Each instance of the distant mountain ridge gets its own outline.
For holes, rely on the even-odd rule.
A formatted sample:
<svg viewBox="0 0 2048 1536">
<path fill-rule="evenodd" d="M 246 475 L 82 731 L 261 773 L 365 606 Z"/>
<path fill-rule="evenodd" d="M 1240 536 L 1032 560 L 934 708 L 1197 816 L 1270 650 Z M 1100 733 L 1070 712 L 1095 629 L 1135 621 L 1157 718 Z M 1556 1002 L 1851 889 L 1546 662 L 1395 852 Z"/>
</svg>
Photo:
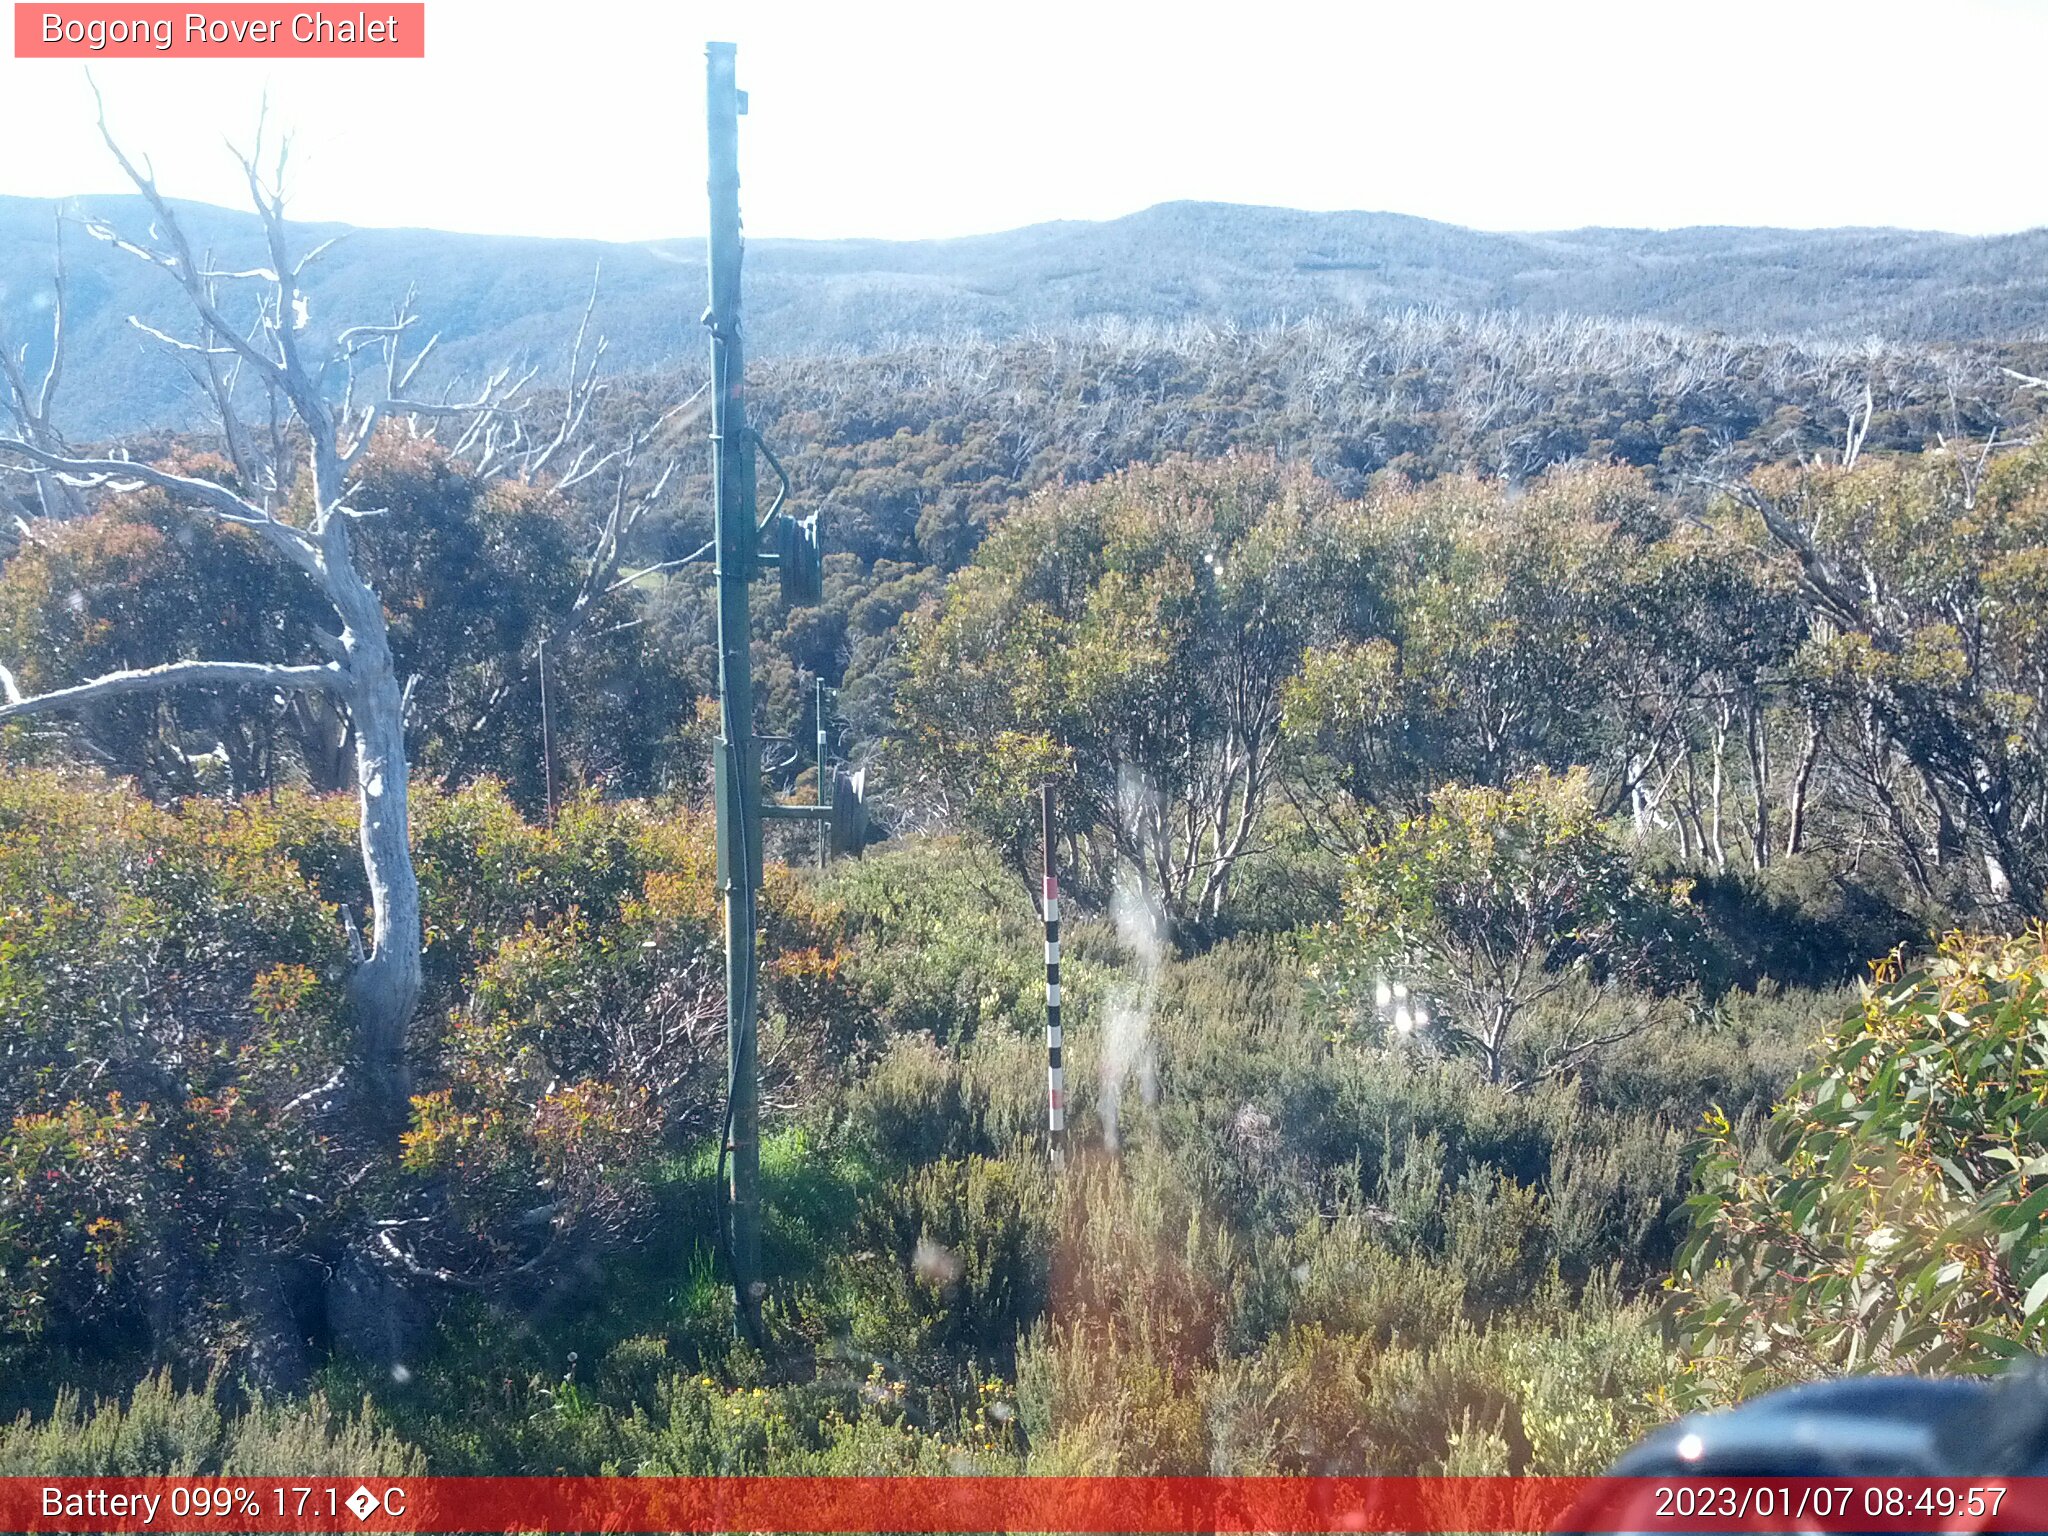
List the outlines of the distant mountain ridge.
<svg viewBox="0 0 2048 1536">
<path fill-rule="evenodd" d="M 1494 234 L 1392 213 L 1328 213 L 1180 201 L 1105 222 L 1064 221 L 944 241 L 754 240 L 747 265 L 748 332 L 760 353 L 871 351 L 925 334 L 1003 335 L 1109 319 L 1259 324 L 1316 313 L 1433 306 L 1644 319 L 1704 330 L 1920 341 L 2004 340 L 2048 330 L 2048 229 L 1990 238 L 1885 229 L 1801 231 L 1744 227 Z M 301 247 L 346 234 L 309 274 L 313 331 L 387 317 L 409 285 L 417 288 L 423 335 L 438 330 L 443 367 L 472 376 L 521 354 L 545 361 L 563 353 L 596 268 L 603 266 L 596 325 L 610 338 L 612 366 L 633 371 L 697 357 L 703 289 L 701 240 L 624 244 L 307 224 L 295 228 Z M 67 234 L 72 331 L 60 415 L 71 431 L 96 436 L 185 423 L 198 414 L 192 386 L 176 362 L 127 323 L 128 315 L 181 331 L 180 299 L 168 276 L 74 229 Z M 0 196 L 0 327 L 36 361 L 46 344 L 53 219 L 60 207 L 141 235 L 150 217 L 139 197 L 101 196 L 64 202 Z M 178 205 L 196 242 L 232 266 L 259 262 L 254 216 L 198 204 Z"/>
</svg>

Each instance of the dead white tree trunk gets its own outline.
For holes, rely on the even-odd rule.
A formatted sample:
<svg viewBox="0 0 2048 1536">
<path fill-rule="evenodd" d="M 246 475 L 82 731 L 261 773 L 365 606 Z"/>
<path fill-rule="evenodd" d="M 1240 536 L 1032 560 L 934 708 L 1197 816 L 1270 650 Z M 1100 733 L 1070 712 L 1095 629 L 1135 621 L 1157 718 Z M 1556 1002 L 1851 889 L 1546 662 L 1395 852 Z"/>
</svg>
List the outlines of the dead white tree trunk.
<svg viewBox="0 0 2048 1536">
<path fill-rule="evenodd" d="M 1806 827 L 1808 795 L 1815 768 L 1818 762 L 1823 735 L 1823 718 L 1819 704 L 1809 703 L 1807 713 L 1807 732 L 1791 787 L 1786 844 L 1787 857 L 1798 856 L 1804 849 Z"/>
<path fill-rule="evenodd" d="M 370 946 L 350 981 L 365 1110 L 389 1131 L 403 1125 L 408 1106 L 404 1043 L 421 985 L 422 934 L 419 891 L 408 840 L 408 767 L 403 734 L 404 689 L 397 675 L 382 604 L 353 557 L 350 525 L 367 511 L 350 504 L 350 471 L 367 446 L 374 413 L 348 438 L 323 392 L 323 376 L 301 354 L 298 333 L 308 312 L 297 282 L 310 256 L 293 264 L 287 249 L 281 188 L 285 154 L 270 181 L 258 171 L 261 144 L 242 162 L 268 245 L 269 267 L 239 273 L 221 272 L 199 258 L 153 177 L 123 154 L 101 116 L 105 141 L 154 212 L 156 245 L 140 246 L 103 227 L 93 231 L 162 269 L 179 283 L 198 321 L 198 342 L 161 338 L 191 360 L 195 375 L 209 379 L 241 490 L 117 457 L 89 457 L 66 451 L 14 390 L 15 438 L 0 440 L 0 454 L 18 470 L 65 491 L 156 487 L 193 513 L 249 530 L 314 584 L 337 618 L 337 631 L 316 636 L 326 661 L 305 666 L 199 659 L 105 676 L 35 696 L 24 695 L 11 674 L 0 670 L 0 721 L 58 712 L 114 695 L 193 685 L 259 687 L 278 693 L 321 692 L 333 697 L 349 718 L 360 807 L 361 850 L 371 909 Z M 268 436 L 249 431 L 237 412 L 235 382 L 246 372 L 273 404 Z M 283 515 L 298 474 L 283 452 L 265 454 L 263 443 L 299 442 L 312 484 L 309 505 L 296 522 Z M 253 324 L 238 325 L 221 309 L 220 284 L 233 279 L 262 284 Z"/>
<path fill-rule="evenodd" d="M 53 425 L 54 398 L 62 378 L 66 311 L 66 277 L 63 250 L 63 225 L 60 217 L 54 225 L 55 258 L 51 304 L 50 354 L 40 380 L 32 385 L 28 377 L 26 342 L 17 349 L 10 338 L 0 330 L 0 375 L 5 377 L 8 410 L 23 437 L 37 446 L 60 454 L 68 447 Z M 78 491 L 53 478 L 45 477 L 37 486 L 44 517 L 69 519 L 84 511 Z"/>
<path fill-rule="evenodd" d="M 652 445 L 696 397 L 601 449 L 590 432 L 606 340 L 591 335 L 595 283 L 575 335 L 559 409 L 539 410 L 527 393 L 540 368 L 500 369 L 469 399 L 419 400 L 413 393 L 438 336 L 405 356 L 414 316 L 409 294 L 389 323 L 342 328 L 317 362 L 304 354 L 311 299 L 299 282 L 326 244 L 293 259 L 284 214 L 285 143 L 266 175 L 260 122 L 255 148 L 240 160 L 266 245 L 264 263 L 227 271 L 195 248 L 147 164 L 136 166 L 109 131 L 102 105 L 101 136 L 154 215 L 147 244 L 90 222 L 88 232 L 159 268 L 178 284 L 196 322 L 196 340 L 175 337 L 132 317 L 130 323 L 176 353 L 213 405 L 235 487 L 114 456 L 76 454 L 51 425 L 51 403 L 62 369 L 62 265 L 51 361 L 39 388 L 29 386 L 21 356 L 6 352 L 7 408 L 17 435 L 0 439 L 0 468 L 33 476 L 48 509 L 83 510 L 80 491 L 156 488 L 193 514 L 247 529 L 312 583 L 335 616 L 335 628 L 313 635 L 324 661 L 299 666 L 203 658 L 121 672 L 30 697 L 0 665 L 0 721 L 64 711 L 109 696 L 194 685 L 258 687 L 308 703 L 323 696 L 345 716 L 359 804 L 360 850 L 370 901 L 369 943 L 349 979 L 365 1107 L 388 1133 L 402 1127 L 409 1111 L 406 1035 L 421 989 L 422 903 L 410 850 L 405 712 L 410 680 L 399 676 L 381 600 L 356 560 L 351 531 L 355 521 L 386 509 L 353 505 L 354 472 L 381 425 L 395 423 L 423 439 L 444 434 L 447 450 L 478 478 L 504 476 L 568 491 L 586 482 L 607 483 L 612 493 L 572 609 L 545 637 L 570 633 L 617 579 L 626 543 L 673 476 L 675 459 L 655 460 Z M 257 401 L 256 420 L 244 415 L 244 401 Z"/>
</svg>

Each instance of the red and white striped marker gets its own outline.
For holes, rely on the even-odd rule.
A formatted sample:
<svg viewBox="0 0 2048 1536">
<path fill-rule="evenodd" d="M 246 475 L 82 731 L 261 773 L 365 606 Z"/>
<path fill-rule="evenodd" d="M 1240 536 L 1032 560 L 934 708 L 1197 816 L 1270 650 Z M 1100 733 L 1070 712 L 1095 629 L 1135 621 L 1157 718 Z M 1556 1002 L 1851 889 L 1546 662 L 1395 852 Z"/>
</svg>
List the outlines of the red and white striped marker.
<svg viewBox="0 0 2048 1536">
<path fill-rule="evenodd" d="M 1046 1031 L 1049 1155 L 1055 1166 L 1062 1165 L 1065 1119 L 1060 971 L 1060 910 L 1054 848 L 1055 801 L 1053 788 L 1049 783 L 1041 789 L 1041 812 L 1044 853 L 1043 903 L 1046 980 Z"/>
</svg>

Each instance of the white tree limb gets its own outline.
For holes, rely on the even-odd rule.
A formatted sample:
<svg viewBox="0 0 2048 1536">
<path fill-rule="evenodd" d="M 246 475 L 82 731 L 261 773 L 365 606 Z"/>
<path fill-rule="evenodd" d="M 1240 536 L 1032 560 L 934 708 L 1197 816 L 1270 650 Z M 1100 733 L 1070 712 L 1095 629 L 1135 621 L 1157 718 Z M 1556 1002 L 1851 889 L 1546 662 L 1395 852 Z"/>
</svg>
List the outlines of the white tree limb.
<svg viewBox="0 0 2048 1536">
<path fill-rule="evenodd" d="M 69 446 L 52 423 L 52 403 L 63 373 L 66 335 L 67 277 L 63 244 L 63 218 L 55 220 L 55 263 L 49 359 L 39 387 L 32 387 L 25 375 L 26 347 L 18 355 L 0 327 L 0 375 L 4 375 L 8 391 L 7 405 L 22 437 L 50 451 L 65 452 Z M 83 502 L 74 488 L 46 478 L 37 485 L 45 516 L 66 518 L 82 514 Z"/>
<path fill-rule="evenodd" d="M 173 273 L 208 329 L 221 340 L 235 347 L 252 365 L 281 384 L 286 383 L 284 364 L 242 337 L 218 310 L 178 219 L 158 187 L 148 163 L 139 169 L 128 157 L 112 134 L 97 85 L 88 79 L 95 96 L 98 126 L 103 140 L 121 168 L 150 205 L 174 249 L 170 252 L 154 251 L 125 240 L 105 225 L 89 226 L 95 234 Z"/>
<path fill-rule="evenodd" d="M 67 484 L 82 488 L 152 486 L 202 506 L 218 520 L 255 531 L 307 573 L 319 576 L 319 548 L 304 530 L 273 518 L 267 511 L 215 482 L 167 471 L 154 466 L 124 459 L 80 457 L 56 453 L 16 438 L 0 440 L 0 450 L 28 459 L 42 472 L 56 475 Z"/>
<path fill-rule="evenodd" d="M 188 659 L 154 667 L 113 672 L 83 683 L 32 696 L 24 695 L 11 671 L 0 665 L 0 691 L 6 698 L 0 705 L 0 721 L 60 711 L 102 699 L 185 686 L 262 686 L 281 691 L 342 691 L 348 683 L 347 673 L 336 663 L 297 665 Z"/>
</svg>

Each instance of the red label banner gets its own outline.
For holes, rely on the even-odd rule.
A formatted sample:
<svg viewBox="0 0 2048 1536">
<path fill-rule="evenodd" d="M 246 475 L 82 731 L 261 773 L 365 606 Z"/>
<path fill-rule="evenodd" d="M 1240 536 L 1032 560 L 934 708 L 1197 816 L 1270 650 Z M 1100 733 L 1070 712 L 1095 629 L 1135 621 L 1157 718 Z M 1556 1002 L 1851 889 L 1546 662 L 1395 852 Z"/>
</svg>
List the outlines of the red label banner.
<svg viewBox="0 0 2048 1536">
<path fill-rule="evenodd" d="M 77 1532 L 569 1532 L 956 1533 L 1541 1532 L 1936 1532 L 2048 1530 L 2048 1479 L 1690 1478 L 1364 1478 L 980 1477 L 919 1478 L 325 1478 L 162 1479 L 0 1478 L 0 1530 Z"/>
<path fill-rule="evenodd" d="M 423 58 L 425 54 L 425 3 L 373 3 L 369 5 L 285 5 L 265 3 L 225 3 L 194 5 L 33 3 L 17 0 L 14 6 L 14 51 L 16 58 Z"/>
</svg>

